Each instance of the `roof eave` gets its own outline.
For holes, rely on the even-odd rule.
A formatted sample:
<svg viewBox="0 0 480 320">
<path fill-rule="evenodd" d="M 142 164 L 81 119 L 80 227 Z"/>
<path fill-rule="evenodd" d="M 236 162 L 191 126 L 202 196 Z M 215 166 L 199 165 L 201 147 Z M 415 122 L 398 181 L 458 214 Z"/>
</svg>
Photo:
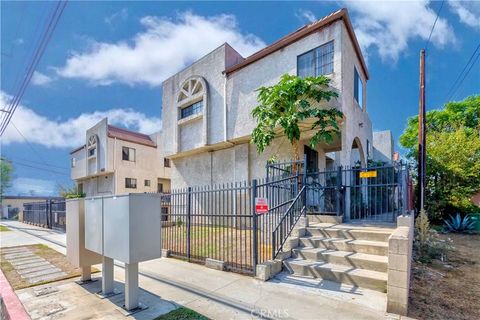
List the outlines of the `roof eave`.
<svg viewBox="0 0 480 320">
<path fill-rule="evenodd" d="M 227 69 L 223 73 L 228 75 L 237 71 L 248 65 L 253 63 L 299 40 L 333 23 L 338 20 L 344 20 L 348 33 L 351 38 L 356 52 L 360 60 L 366 79 L 369 80 L 369 73 L 362 53 L 356 37 L 350 20 L 348 14 L 347 8 L 343 8 L 327 16 L 320 20 L 310 28 L 307 26 L 301 28 L 277 41 L 272 44 L 248 57 L 243 61 Z"/>
</svg>

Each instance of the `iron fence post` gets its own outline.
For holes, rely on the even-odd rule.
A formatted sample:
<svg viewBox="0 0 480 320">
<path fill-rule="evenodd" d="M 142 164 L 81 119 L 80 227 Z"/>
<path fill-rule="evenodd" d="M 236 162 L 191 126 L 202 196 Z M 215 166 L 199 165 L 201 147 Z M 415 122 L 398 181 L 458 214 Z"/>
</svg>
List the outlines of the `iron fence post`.
<svg viewBox="0 0 480 320">
<path fill-rule="evenodd" d="M 336 197 L 336 215 L 339 216 L 341 215 L 341 207 L 340 209 L 341 203 L 341 195 L 342 189 L 341 191 L 342 185 L 342 166 L 338 166 L 337 171 L 337 183 L 336 190 L 337 188 Z"/>
<path fill-rule="evenodd" d="M 255 208 L 255 199 L 257 196 L 257 180 L 253 178 L 251 185 L 251 210 L 252 218 L 253 236 L 252 238 L 253 244 L 252 264 L 254 277 L 256 274 L 256 268 L 258 261 L 258 236 L 257 232 L 258 228 L 257 223 L 257 216 Z"/>
<path fill-rule="evenodd" d="M 51 216 L 51 208 L 52 200 L 50 199 L 48 200 L 46 200 L 46 206 L 45 210 L 46 220 L 47 228 L 51 228 L 50 218 Z"/>
<path fill-rule="evenodd" d="M 188 187 L 187 200 L 187 257 L 188 261 L 190 261 L 191 255 L 191 203 L 192 187 Z"/>
<path fill-rule="evenodd" d="M 304 166 L 303 171 L 302 187 L 305 186 L 305 191 L 306 191 L 307 167 L 307 156 L 308 155 L 304 154 L 304 158 L 303 165 Z M 304 193 L 302 196 L 302 201 L 306 208 L 307 205 L 307 192 L 305 192 Z M 307 210 L 304 211 L 304 216 L 306 216 L 306 212 Z M 301 191 L 301 188 L 300 189 Z"/>
</svg>

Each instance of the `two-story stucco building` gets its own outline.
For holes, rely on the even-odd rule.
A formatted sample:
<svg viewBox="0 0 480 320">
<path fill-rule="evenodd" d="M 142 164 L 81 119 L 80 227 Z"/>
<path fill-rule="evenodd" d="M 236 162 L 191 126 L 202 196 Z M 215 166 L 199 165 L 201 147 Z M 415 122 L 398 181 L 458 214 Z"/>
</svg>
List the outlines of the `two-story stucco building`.
<svg viewBox="0 0 480 320">
<path fill-rule="evenodd" d="M 151 135 L 147 135 L 127 130 L 109 125 L 106 118 L 86 131 L 86 144 L 71 152 L 71 177 L 75 182 L 80 192 L 85 192 L 87 196 L 118 194 L 127 193 L 160 192 L 170 190 L 170 161 L 164 157 L 162 150 L 158 145 L 162 134 L 159 132 Z"/>
<path fill-rule="evenodd" d="M 163 123 L 163 147 L 166 157 L 172 160 L 172 188 L 221 182 L 248 180 L 265 176 L 265 163 L 274 154 L 280 159 L 292 159 L 291 147 L 285 137 L 278 137 L 264 153 L 258 154 L 255 146 L 250 143 L 252 131 L 256 124 L 251 114 L 252 109 L 258 104 L 256 91 L 259 87 L 274 85 L 284 73 L 302 76 L 314 76 L 325 75 L 331 79 L 331 85 L 340 95 L 326 107 L 338 108 L 344 115 L 341 121 L 341 135 L 329 144 L 318 144 L 314 151 L 307 146 L 309 132 L 302 132 L 301 146 L 304 150 L 311 170 L 324 170 L 328 164 L 351 165 L 359 161 L 364 165 L 367 159 L 374 156 L 372 125 L 368 115 L 367 86 L 369 74 L 346 9 L 343 9 L 303 27 L 245 59 L 226 42 L 188 67 L 167 79 L 163 83 L 162 119 Z"/>
</svg>

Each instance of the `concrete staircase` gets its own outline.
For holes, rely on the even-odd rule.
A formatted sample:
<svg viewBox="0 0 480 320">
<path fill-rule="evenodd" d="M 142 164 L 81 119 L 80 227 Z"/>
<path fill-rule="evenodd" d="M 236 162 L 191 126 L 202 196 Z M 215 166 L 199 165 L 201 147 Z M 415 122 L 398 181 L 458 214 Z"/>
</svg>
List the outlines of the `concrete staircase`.
<svg viewBox="0 0 480 320">
<path fill-rule="evenodd" d="M 318 278 L 375 290 L 386 293 L 387 285 L 388 253 L 388 239 L 394 230 L 394 227 L 368 226 L 341 223 L 341 217 L 316 215 L 311 215 L 308 220 L 309 227 L 300 228 L 298 247 L 292 249 L 292 257 L 283 261 L 284 265 L 290 273 L 295 276 L 307 278 Z"/>
</svg>

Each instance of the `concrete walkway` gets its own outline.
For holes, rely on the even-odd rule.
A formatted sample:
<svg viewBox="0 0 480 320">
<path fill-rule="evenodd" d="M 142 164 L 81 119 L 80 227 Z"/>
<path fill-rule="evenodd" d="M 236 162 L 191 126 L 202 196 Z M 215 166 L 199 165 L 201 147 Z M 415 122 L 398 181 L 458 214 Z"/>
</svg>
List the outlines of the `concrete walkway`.
<svg viewBox="0 0 480 320">
<path fill-rule="evenodd" d="M 192 309 L 212 319 L 250 319 L 254 318 L 273 319 L 407 319 L 385 313 L 385 294 L 367 290 L 362 291 L 330 282 L 312 283 L 308 286 L 300 285 L 283 273 L 270 282 L 261 282 L 250 277 L 228 272 L 215 271 L 202 266 L 173 259 L 159 259 L 140 263 L 140 287 L 150 293 Z M 65 234 L 13 221 L 2 221 L 1 223 L 14 231 L 0 233 L 0 247 L 39 243 L 43 243 L 60 252 L 65 254 Z M 120 282 L 124 281 L 124 267 L 118 262 L 115 269 L 115 279 Z"/>
</svg>

